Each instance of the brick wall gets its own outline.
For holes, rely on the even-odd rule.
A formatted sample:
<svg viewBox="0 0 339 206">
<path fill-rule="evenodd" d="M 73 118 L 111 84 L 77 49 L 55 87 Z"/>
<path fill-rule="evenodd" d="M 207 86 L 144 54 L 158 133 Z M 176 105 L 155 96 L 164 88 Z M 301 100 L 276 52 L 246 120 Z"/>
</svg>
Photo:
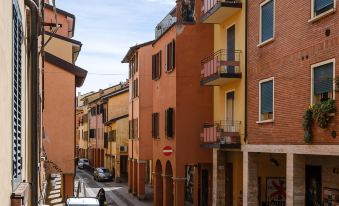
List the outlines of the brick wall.
<svg viewBox="0 0 339 206">
<path fill-rule="evenodd" d="M 310 104 L 311 94 L 311 65 L 329 59 L 336 58 L 336 75 L 339 71 L 338 67 L 339 57 L 339 13 L 337 12 L 312 23 L 307 21 L 311 18 L 311 0 L 297 1 L 291 0 L 281 1 L 275 0 L 275 37 L 274 41 L 258 48 L 259 40 L 259 17 L 260 13 L 259 6 L 262 0 L 253 0 L 248 2 L 248 68 L 248 140 L 250 144 L 304 144 L 304 134 L 302 126 L 303 119 L 302 116 Z M 275 96 L 274 105 L 274 123 L 257 124 L 259 117 L 259 81 L 270 77 L 274 77 Z M 339 119 L 337 114 L 329 130 L 323 130 L 316 128 L 314 132 L 314 144 L 339 144 L 339 138 L 335 139 L 331 137 L 331 131 L 337 129 Z M 328 37 L 324 34 L 326 29 L 330 29 L 331 33 Z"/>
</svg>

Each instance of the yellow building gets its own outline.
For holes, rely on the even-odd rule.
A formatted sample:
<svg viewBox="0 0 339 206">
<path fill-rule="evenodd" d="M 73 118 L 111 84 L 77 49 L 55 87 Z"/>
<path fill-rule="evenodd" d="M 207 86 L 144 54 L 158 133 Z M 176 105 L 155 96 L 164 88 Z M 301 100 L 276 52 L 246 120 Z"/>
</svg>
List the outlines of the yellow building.
<svg viewBox="0 0 339 206">
<path fill-rule="evenodd" d="M 129 129 L 128 111 L 129 87 L 127 83 L 122 83 L 121 87 L 113 92 L 106 95 L 102 97 L 104 104 L 104 114 L 105 130 L 104 137 L 105 159 L 104 166 L 113 172 L 115 176 L 115 181 L 118 182 L 126 180 L 127 176 L 128 145 L 128 127 Z"/>
<path fill-rule="evenodd" d="M 214 122 L 205 123 L 202 127 L 201 138 L 201 146 L 207 148 L 213 149 L 213 205 L 242 205 L 242 188 L 243 183 L 242 176 L 243 159 L 242 155 L 241 146 L 244 142 L 245 114 L 245 71 L 246 67 L 245 57 L 245 53 L 246 4 L 245 0 L 226 1 L 204 0 L 201 19 L 205 23 L 210 23 L 214 24 L 214 53 L 202 60 L 201 85 L 214 86 Z"/>
</svg>

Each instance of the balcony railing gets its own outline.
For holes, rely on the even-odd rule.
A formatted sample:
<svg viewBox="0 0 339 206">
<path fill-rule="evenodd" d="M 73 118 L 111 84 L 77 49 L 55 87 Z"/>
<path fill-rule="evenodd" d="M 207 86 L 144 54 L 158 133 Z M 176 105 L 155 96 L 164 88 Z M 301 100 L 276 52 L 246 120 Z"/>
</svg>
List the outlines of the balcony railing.
<svg viewBox="0 0 339 206">
<path fill-rule="evenodd" d="M 222 120 L 224 121 L 220 121 L 212 123 L 204 123 L 201 134 L 201 146 L 203 147 L 212 148 L 216 147 L 217 148 L 240 148 L 241 144 L 240 139 L 240 128 L 241 122 L 237 121 L 226 121 Z"/>
<path fill-rule="evenodd" d="M 206 58 L 201 61 L 202 66 L 201 75 L 201 84 L 206 85 L 220 85 L 226 83 L 228 79 L 221 80 L 219 79 L 228 78 L 241 78 L 240 59 L 241 51 L 237 50 L 233 51 L 220 50 Z"/>
<path fill-rule="evenodd" d="M 240 0 L 204 0 L 201 8 L 202 16 L 202 21 L 206 23 L 220 23 L 224 20 L 231 16 L 237 11 L 242 8 L 242 1 Z"/>
</svg>

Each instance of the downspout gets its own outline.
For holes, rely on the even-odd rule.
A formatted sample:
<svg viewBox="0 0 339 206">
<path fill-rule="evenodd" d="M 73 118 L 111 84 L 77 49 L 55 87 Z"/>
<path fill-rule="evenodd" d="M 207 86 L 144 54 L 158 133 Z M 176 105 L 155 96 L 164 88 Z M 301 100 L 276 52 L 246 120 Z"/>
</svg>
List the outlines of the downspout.
<svg viewBox="0 0 339 206">
<path fill-rule="evenodd" d="M 247 105 L 248 96 L 247 98 L 248 82 L 248 64 L 247 66 L 248 53 L 247 49 L 248 49 L 247 43 L 248 39 L 247 37 L 248 35 L 248 30 L 247 26 L 248 24 L 248 1 L 250 0 L 246 0 L 245 7 L 246 7 L 245 10 L 245 119 L 244 126 L 245 134 L 244 141 L 246 145 L 248 139 L 247 128 L 247 124 L 248 114 L 247 110 L 248 104 Z"/>
<path fill-rule="evenodd" d="M 31 28 L 30 51 L 30 58 L 31 56 L 30 67 L 31 71 L 30 73 L 31 89 L 30 87 L 31 99 L 30 117 L 31 123 L 30 133 L 31 139 L 31 184 L 32 182 L 31 205 L 34 206 L 38 206 L 38 159 L 39 155 L 38 152 L 39 147 L 38 134 L 38 125 L 41 125 L 38 121 L 38 114 L 39 84 L 39 70 L 38 47 L 38 35 L 39 33 L 38 28 L 39 12 L 37 4 L 32 0 L 25 0 L 25 5 L 29 8 L 31 12 L 30 16 L 31 20 Z"/>
</svg>

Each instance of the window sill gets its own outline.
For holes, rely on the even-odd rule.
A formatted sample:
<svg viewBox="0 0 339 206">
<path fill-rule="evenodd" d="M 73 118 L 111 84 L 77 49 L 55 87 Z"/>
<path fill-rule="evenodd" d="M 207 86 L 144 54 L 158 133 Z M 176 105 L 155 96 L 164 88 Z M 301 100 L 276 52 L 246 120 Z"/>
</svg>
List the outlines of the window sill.
<svg viewBox="0 0 339 206">
<path fill-rule="evenodd" d="M 327 16 L 336 12 L 336 8 L 333 8 L 319 15 L 315 16 L 314 16 L 310 19 L 308 21 L 309 23 L 313 23 L 321 19 L 326 17 Z"/>
<path fill-rule="evenodd" d="M 262 124 L 269 123 L 273 123 L 274 121 L 274 119 L 270 119 L 268 120 L 260 120 L 255 122 L 258 124 Z"/>
<path fill-rule="evenodd" d="M 274 41 L 276 39 L 273 37 L 265 41 L 258 44 L 257 47 L 262 47 Z"/>
</svg>

